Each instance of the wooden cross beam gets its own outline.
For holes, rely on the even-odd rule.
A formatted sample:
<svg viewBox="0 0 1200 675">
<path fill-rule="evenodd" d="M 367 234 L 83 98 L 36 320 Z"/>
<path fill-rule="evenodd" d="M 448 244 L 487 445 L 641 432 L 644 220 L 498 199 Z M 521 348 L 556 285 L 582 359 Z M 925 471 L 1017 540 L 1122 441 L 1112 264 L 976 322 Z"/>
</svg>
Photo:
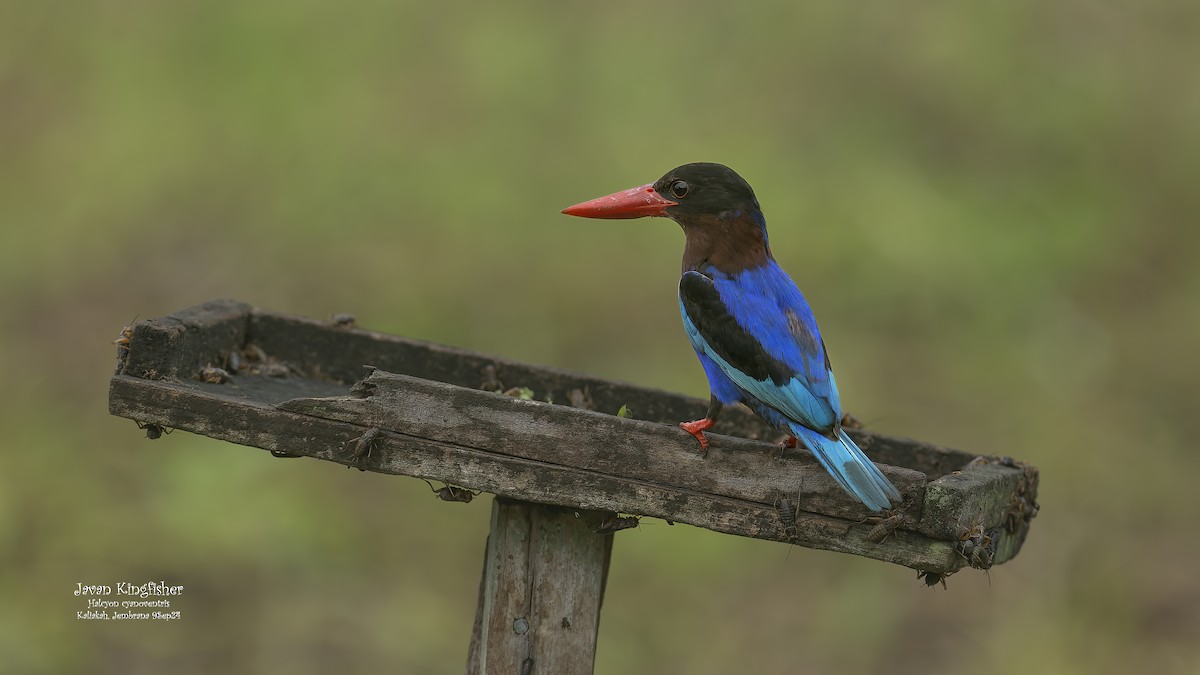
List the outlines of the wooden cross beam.
<svg viewBox="0 0 1200 675">
<path fill-rule="evenodd" d="M 911 567 L 933 584 L 966 566 L 985 570 L 1017 555 L 1037 508 L 1037 469 L 1009 458 L 984 457 L 862 430 L 848 432 L 903 494 L 904 504 L 893 512 L 877 516 L 843 493 L 806 450 L 778 451 L 772 443 L 780 435 L 743 409 L 725 411 L 707 457 L 677 422 L 702 417 L 708 401 L 360 329 L 347 316 L 321 321 L 258 310 L 241 302 L 218 300 L 133 325 L 118 338 L 118 364 L 110 385 L 110 412 L 138 421 L 152 438 L 166 428 L 177 428 L 286 455 L 308 456 L 375 471 L 445 482 L 438 496 L 452 501 L 471 499 L 477 490 L 497 495 L 471 657 L 476 668 L 502 662 L 520 672 L 527 660 L 541 672 L 590 672 L 600 600 L 614 530 L 637 522 L 617 514 L 657 517 L 721 532 L 864 556 Z M 535 599 L 527 594 L 530 580 L 557 592 Z M 564 565 L 545 565 L 534 553 L 540 547 Z M 526 550 L 524 560 L 500 552 Z"/>
</svg>

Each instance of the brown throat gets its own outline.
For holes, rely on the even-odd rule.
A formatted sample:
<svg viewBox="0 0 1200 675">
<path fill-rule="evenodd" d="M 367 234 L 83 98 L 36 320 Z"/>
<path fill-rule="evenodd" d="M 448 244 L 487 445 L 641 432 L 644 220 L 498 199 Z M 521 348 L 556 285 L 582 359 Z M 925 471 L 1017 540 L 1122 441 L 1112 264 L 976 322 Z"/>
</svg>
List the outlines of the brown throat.
<svg viewBox="0 0 1200 675">
<path fill-rule="evenodd" d="M 682 266 L 683 271 L 696 270 L 707 263 L 724 272 L 733 273 L 759 266 L 772 258 L 763 227 L 752 218 L 744 215 L 733 218 L 723 218 L 719 216 L 705 216 L 678 222 L 685 232 L 686 240 Z"/>
</svg>

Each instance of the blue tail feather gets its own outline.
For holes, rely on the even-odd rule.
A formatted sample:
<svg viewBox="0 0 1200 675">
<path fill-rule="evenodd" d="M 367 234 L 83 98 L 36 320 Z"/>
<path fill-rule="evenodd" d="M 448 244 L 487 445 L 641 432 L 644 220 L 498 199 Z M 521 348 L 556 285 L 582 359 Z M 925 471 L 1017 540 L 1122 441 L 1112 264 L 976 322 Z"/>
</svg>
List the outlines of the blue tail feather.
<svg viewBox="0 0 1200 675">
<path fill-rule="evenodd" d="M 813 454 L 843 490 L 857 498 L 870 509 L 877 512 L 900 503 L 901 497 L 899 492 L 871 461 L 843 431 L 839 429 L 839 440 L 834 440 L 800 425 L 791 424 L 791 431 Z"/>
</svg>

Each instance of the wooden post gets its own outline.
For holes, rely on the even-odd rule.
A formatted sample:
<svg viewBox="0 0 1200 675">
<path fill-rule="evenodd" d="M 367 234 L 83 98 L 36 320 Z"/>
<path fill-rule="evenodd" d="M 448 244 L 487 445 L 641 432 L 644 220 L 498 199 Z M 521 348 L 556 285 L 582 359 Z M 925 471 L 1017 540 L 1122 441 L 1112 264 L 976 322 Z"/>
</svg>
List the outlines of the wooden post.
<svg viewBox="0 0 1200 675">
<path fill-rule="evenodd" d="M 593 670 L 599 617 L 612 546 L 612 534 L 597 534 L 593 529 L 604 514 L 498 498 L 494 499 L 481 591 L 466 673 L 472 674 L 509 673 L 524 675 L 535 673 L 590 674 Z"/>
</svg>

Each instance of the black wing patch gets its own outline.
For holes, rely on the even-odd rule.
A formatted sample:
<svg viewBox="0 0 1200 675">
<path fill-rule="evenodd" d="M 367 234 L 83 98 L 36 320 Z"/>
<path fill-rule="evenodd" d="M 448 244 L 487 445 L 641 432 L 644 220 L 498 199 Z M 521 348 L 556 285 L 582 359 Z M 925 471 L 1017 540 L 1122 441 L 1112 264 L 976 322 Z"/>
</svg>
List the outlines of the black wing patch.
<svg viewBox="0 0 1200 675">
<path fill-rule="evenodd" d="M 759 381 L 771 380 L 776 385 L 783 386 L 794 377 L 791 370 L 781 361 L 770 355 L 758 340 L 738 324 L 736 320 L 722 301 L 712 279 L 695 270 L 684 273 L 679 286 L 680 297 L 685 311 L 700 335 L 715 353 L 736 369 Z"/>
</svg>

